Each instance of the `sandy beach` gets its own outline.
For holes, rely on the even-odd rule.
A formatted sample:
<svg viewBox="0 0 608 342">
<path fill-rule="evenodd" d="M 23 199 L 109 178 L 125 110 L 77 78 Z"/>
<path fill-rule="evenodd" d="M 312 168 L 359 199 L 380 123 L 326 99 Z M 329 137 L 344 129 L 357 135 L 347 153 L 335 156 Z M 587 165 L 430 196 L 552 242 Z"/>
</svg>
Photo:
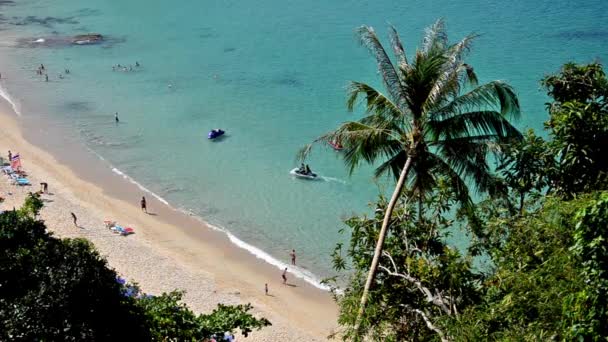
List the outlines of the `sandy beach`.
<svg viewBox="0 0 608 342">
<path fill-rule="evenodd" d="M 23 167 L 33 185 L 22 187 L 11 185 L 5 176 L 0 181 L 0 195 L 6 199 L 0 206 L 3 211 L 21 206 L 28 192 L 40 190 L 40 182 L 49 183 L 49 194 L 42 195 L 45 203 L 41 216 L 51 231 L 58 237 L 81 237 L 90 240 L 118 273 L 130 281 L 138 283 L 145 292 L 155 294 L 177 289 L 187 291 L 184 300 L 195 312 L 209 312 L 219 303 L 231 304 L 252 303 L 257 315 L 266 317 L 272 322 L 272 326 L 251 334 L 245 341 L 323 341 L 336 327 L 337 307 L 328 293 L 288 274 L 288 285 L 282 285 L 281 271 L 232 244 L 225 234 L 212 230 L 199 220 L 182 213 L 147 195 L 149 215 L 139 209 L 139 200 L 144 193 L 136 186 L 94 163 L 82 162 L 81 168 L 76 161 L 67 163 L 37 146 L 45 143 L 43 135 L 33 139 L 23 132 L 23 124 L 4 102 L 0 108 L 0 153 L 6 158 L 8 150 L 20 154 Z M 104 220 L 111 220 L 135 229 L 136 234 L 125 237 L 113 233 L 104 227 Z M 70 211 L 77 215 L 80 228 L 73 226 Z M 264 283 L 269 285 L 269 297 L 264 294 Z M 66 151 L 73 147 L 64 146 Z"/>
</svg>

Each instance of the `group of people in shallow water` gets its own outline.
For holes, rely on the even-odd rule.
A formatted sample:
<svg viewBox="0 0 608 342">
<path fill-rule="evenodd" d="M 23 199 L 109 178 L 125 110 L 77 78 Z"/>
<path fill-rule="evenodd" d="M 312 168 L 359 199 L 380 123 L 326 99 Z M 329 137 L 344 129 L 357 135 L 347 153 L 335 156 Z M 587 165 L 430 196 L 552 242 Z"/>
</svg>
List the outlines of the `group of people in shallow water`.
<svg viewBox="0 0 608 342">
<path fill-rule="evenodd" d="M 46 82 L 49 82 L 49 78 L 47 70 L 44 65 L 45 64 L 40 64 L 36 71 L 36 74 L 40 76 L 44 76 Z M 64 73 L 59 73 L 58 77 L 59 79 L 63 79 L 65 73 L 66 75 L 70 74 L 70 70 L 66 68 L 64 71 Z"/>
<path fill-rule="evenodd" d="M 132 65 L 127 66 L 125 65 L 118 64 L 112 66 L 112 71 L 118 71 L 129 72 L 134 71 L 134 69 Z M 135 63 L 135 68 L 139 68 L 141 66 L 139 62 L 137 60 Z"/>
</svg>

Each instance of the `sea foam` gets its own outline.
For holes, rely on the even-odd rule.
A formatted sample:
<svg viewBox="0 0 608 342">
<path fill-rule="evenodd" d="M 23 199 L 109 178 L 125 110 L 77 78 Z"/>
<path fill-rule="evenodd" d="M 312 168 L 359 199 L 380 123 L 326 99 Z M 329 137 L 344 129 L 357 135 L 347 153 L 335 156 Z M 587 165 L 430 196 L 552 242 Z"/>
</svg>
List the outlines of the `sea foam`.
<svg viewBox="0 0 608 342">
<path fill-rule="evenodd" d="M 12 107 L 13 110 L 17 116 L 22 116 L 18 102 L 15 101 L 9 94 L 5 87 L 0 86 L 0 96 L 6 100 Z"/>
<path fill-rule="evenodd" d="M 300 267 L 290 265 L 275 258 L 263 250 L 240 239 L 228 230 L 218 225 L 211 224 L 190 211 L 182 209 L 177 209 L 180 211 L 199 220 L 212 229 L 224 233 L 234 245 L 247 251 L 257 258 L 262 260 L 280 270 L 288 268 L 289 273 L 302 280 L 321 290 L 329 291 L 330 287 L 322 283 L 320 278 L 311 272 Z M 169 202 L 157 194 L 148 189 L 122 171 L 115 167 L 112 167 L 111 171 L 135 185 L 143 191 L 151 195 L 166 205 L 172 207 Z"/>
</svg>

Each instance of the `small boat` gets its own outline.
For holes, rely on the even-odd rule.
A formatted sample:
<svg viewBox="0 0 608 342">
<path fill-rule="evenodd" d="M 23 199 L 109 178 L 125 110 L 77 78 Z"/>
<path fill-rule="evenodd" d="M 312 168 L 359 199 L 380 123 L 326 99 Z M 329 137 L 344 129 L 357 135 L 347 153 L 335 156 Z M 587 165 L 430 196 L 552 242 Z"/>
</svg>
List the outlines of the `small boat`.
<svg viewBox="0 0 608 342">
<path fill-rule="evenodd" d="M 225 134 L 225 131 L 224 131 L 220 129 L 212 129 L 208 134 L 208 139 L 214 139 L 219 137 Z"/>
<path fill-rule="evenodd" d="M 343 146 L 337 141 L 329 141 L 328 143 L 334 150 L 339 151 L 343 149 Z"/>
<path fill-rule="evenodd" d="M 312 172 L 307 173 L 299 168 L 295 168 L 291 170 L 290 173 L 291 174 L 299 178 L 309 179 L 313 180 L 317 178 L 318 177 L 317 174 L 316 174 Z"/>
</svg>

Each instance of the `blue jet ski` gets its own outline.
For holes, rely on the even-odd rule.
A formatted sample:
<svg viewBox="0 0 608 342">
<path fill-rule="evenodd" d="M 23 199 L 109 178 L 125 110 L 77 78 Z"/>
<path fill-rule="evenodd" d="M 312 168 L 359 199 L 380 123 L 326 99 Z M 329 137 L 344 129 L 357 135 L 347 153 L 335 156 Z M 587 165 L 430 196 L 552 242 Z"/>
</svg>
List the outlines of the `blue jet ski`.
<svg viewBox="0 0 608 342">
<path fill-rule="evenodd" d="M 220 129 L 212 129 L 208 134 L 208 139 L 215 139 L 225 134 L 225 131 L 224 131 Z"/>
</svg>

